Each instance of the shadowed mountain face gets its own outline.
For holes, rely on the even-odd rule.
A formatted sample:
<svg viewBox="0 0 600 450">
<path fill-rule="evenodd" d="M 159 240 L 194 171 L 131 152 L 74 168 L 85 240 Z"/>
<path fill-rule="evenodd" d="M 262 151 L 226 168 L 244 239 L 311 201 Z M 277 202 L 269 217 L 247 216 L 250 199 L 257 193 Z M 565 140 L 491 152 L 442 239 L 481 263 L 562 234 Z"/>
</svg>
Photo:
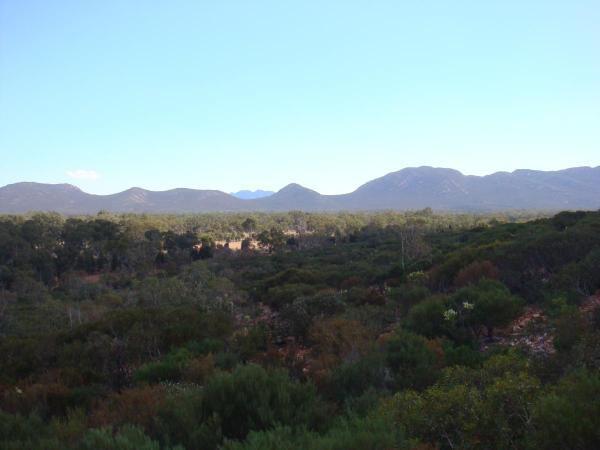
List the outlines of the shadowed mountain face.
<svg viewBox="0 0 600 450">
<path fill-rule="evenodd" d="M 429 207 L 439 210 L 458 211 L 484 211 L 514 209 L 600 209 L 600 168 L 582 167 L 550 172 L 527 170 L 495 173 L 484 177 L 466 176 L 453 169 L 419 167 L 400 170 L 366 183 L 351 193 L 342 195 L 324 195 L 296 184 L 290 184 L 274 194 L 258 198 L 241 198 L 215 190 L 176 189 L 158 192 L 134 188 L 115 194 L 105 196 L 88 194 L 69 184 L 16 183 L 0 188 L 0 213 L 20 213 L 30 211 L 53 211 L 70 214 L 96 213 L 101 210 L 120 212 L 177 213 L 229 211 L 282 211 L 293 210 L 316 211 L 401 209 L 418 209 Z"/>
<path fill-rule="evenodd" d="M 438 209 L 462 209 L 470 203 L 463 200 L 468 196 L 467 177 L 456 170 L 426 167 L 408 168 L 371 181 L 363 185 L 352 193 L 346 196 L 346 202 L 349 207 L 354 203 L 359 204 L 371 204 L 374 209 L 417 209 L 427 207 Z"/>
<path fill-rule="evenodd" d="M 71 211 L 75 210 L 85 203 L 92 204 L 95 196 L 85 193 L 75 186 L 68 184 L 44 184 L 26 182 L 8 185 L 0 188 L 0 212 L 11 213 L 15 213 L 27 211 L 43 211 L 48 210 L 67 211 Z"/>
</svg>

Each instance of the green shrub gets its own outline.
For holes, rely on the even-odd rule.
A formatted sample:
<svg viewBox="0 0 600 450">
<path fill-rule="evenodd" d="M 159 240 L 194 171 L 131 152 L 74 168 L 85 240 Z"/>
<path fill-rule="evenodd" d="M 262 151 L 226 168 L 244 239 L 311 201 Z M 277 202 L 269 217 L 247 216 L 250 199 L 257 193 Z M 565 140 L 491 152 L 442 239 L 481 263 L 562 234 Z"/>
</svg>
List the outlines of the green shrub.
<svg viewBox="0 0 600 450">
<path fill-rule="evenodd" d="M 421 336 L 405 331 L 399 331 L 391 340 L 387 342 L 386 349 L 386 362 L 392 373 L 394 378 L 394 384 L 397 389 L 408 388 L 413 388 L 420 389 L 434 383 L 439 373 L 439 361 L 437 356 L 426 344 L 426 340 Z"/>
<path fill-rule="evenodd" d="M 181 380 L 183 371 L 189 365 L 194 355 L 188 350 L 183 347 L 170 353 L 161 361 L 148 363 L 140 367 L 136 372 L 135 377 L 138 382 L 154 384 L 166 381 L 177 381 Z"/>
<path fill-rule="evenodd" d="M 160 444 L 156 441 L 154 441 L 144 434 L 142 429 L 132 426 L 125 426 L 115 434 L 110 428 L 92 429 L 85 434 L 76 450 L 161 450 Z M 180 446 L 169 448 L 163 447 L 163 450 L 184 450 Z"/>
<path fill-rule="evenodd" d="M 533 429 L 530 438 L 531 448 L 546 450 L 562 449 L 569 450 L 592 450 L 600 448 L 600 375 L 596 372 L 581 370 L 562 379 L 557 387 L 541 397 L 535 406 L 533 417 Z"/>
<path fill-rule="evenodd" d="M 38 449 L 61 450 L 62 448 L 57 439 L 51 435 L 51 431 L 41 418 L 36 415 L 31 415 L 27 417 L 9 414 L 0 411 L 0 448 L 8 450 L 27 450 Z"/>
<path fill-rule="evenodd" d="M 205 387 L 202 402 L 203 417 L 208 421 L 203 425 L 213 427 L 216 434 L 229 438 L 239 439 L 245 437 L 249 431 L 266 429 L 277 424 L 316 427 L 319 420 L 318 414 L 320 410 L 319 401 L 314 386 L 290 381 L 286 373 L 280 370 L 268 371 L 257 365 L 239 366 L 232 374 L 225 373 L 212 377 Z"/>
<path fill-rule="evenodd" d="M 289 427 L 278 427 L 271 430 L 256 432 L 251 432 L 245 442 L 227 441 L 222 450 L 386 450 L 390 449 L 399 450 L 407 449 L 412 447 L 404 436 L 402 429 L 385 417 L 368 417 L 366 418 L 344 418 L 340 420 L 326 432 L 322 434 L 312 432 L 302 428 L 296 429 Z"/>
</svg>

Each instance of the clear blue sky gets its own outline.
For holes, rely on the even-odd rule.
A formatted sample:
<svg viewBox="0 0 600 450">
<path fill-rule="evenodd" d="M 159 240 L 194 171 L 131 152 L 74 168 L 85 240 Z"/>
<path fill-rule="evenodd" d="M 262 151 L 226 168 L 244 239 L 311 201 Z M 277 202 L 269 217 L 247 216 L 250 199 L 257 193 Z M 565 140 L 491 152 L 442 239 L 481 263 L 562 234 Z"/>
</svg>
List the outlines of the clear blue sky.
<svg viewBox="0 0 600 450">
<path fill-rule="evenodd" d="M 292 181 L 325 193 L 346 193 L 369 179 L 409 166 L 428 165 L 455 168 L 472 175 L 519 168 L 554 169 L 584 165 L 600 166 L 600 0 L 410 1 L 299 0 L 127 1 L 0 0 L 0 185 L 18 181 L 71 182 L 92 193 L 111 193 L 134 185 L 159 190 L 180 186 L 231 191 L 243 188 L 277 189 Z"/>
</svg>

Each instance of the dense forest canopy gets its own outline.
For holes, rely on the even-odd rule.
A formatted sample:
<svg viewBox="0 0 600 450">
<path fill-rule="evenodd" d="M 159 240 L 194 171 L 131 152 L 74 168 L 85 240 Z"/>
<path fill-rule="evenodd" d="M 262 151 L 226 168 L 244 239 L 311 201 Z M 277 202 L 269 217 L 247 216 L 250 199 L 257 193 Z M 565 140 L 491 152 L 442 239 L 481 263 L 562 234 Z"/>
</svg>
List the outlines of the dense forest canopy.
<svg viewBox="0 0 600 450">
<path fill-rule="evenodd" d="M 219 449 L 234 450 L 351 449 L 600 449 L 600 212 L 563 212 L 551 217 L 522 213 L 486 215 L 448 215 L 426 211 L 323 214 L 296 212 L 269 214 L 129 215 L 63 216 L 56 213 L 0 216 L 0 449 Z"/>
</svg>

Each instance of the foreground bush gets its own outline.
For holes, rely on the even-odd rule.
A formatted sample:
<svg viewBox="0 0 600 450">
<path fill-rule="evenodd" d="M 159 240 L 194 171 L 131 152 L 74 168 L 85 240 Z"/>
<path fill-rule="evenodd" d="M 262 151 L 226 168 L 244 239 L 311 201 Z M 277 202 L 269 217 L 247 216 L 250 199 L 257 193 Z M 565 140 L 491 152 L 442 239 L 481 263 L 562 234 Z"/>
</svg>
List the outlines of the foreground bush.
<svg viewBox="0 0 600 450">
<path fill-rule="evenodd" d="M 327 432 L 323 434 L 307 431 L 306 429 L 296 430 L 289 427 L 280 427 L 267 431 L 250 433 L 247 440 L 243 442 L 227 441 L 222 450 L 399 450 L 411 448 L 400 429 L 390 421 L 383 418 L 368 418 L 362 419 L 358 418 L 342 419 Z"/>
</svg>

